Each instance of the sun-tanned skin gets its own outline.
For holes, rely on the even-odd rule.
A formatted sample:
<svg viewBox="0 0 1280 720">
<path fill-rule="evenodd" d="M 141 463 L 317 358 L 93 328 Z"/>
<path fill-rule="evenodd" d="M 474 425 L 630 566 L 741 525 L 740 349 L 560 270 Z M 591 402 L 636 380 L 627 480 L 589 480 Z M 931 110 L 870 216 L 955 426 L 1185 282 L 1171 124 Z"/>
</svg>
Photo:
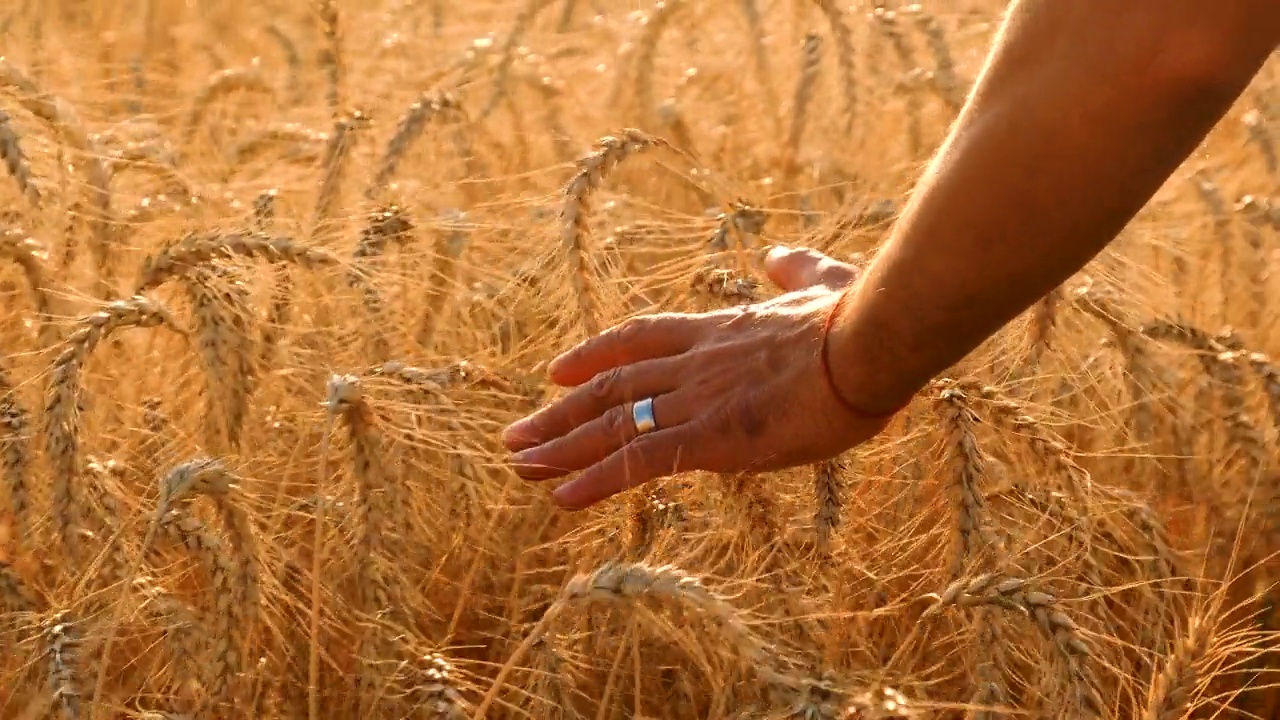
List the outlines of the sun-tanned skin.
<svg viewBox="0 0 1280 720">
<path fill-rule="evenodd" d="M 968 102 L 914 192 L 881 252 L 860 277 L 853 267 L 803 249 L 776 248 L 766 260 L 766 272 L 787 293 L 763 304 L 702 314 L 661 314 L 634 318 L 578 345 L 552 361 L 549 379 L 573 391 L 507 429 L 504 438 L 517 473 L 532 481 L 582 473 L 553 492 L 559 506 L 578 510 L 641 483 L 681 471 L 769 471 L 830 458 L 875 436 L 917 391 L 1086 264 L 1106 247 L 1220 120 L 1280 42 L 1280 3 L 1275 0 L 1022 0 L 1011 5 Z M 628 403 L 652 396 L 659 429 L 636 438 Z M 825 317 L 846 288 L 850 294 L 835 317 L 827 341 L 835 388 L 823 378 L 819 351 Z"/>
</svg>

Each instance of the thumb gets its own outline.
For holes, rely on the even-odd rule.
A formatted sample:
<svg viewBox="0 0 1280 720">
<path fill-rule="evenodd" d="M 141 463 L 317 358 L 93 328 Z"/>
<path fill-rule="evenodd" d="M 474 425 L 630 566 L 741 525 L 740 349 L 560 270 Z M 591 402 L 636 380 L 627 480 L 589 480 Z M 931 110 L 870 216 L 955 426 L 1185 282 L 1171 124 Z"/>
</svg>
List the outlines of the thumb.
<svg viewBox="0 0 1280 720">
<path fill-rule="evenodd" d="M 815 286 L 824 286 L 832 290 L 839 290 L 856 280 L 859 273 L 858 268 L 853 265 L 835 260 L 810 248 L 792 248 L 779 246 L 771 249 L 765 259 L 765 270 L 771 281 L 785 292 L 791 292 Z"/>
</svg>

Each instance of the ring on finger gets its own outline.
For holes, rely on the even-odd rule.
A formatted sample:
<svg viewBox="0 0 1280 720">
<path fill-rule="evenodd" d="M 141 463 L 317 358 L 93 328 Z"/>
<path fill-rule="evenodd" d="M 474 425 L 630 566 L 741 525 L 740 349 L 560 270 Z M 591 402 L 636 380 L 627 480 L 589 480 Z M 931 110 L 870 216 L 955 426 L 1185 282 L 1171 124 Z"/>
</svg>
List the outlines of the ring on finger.
<svg viewBox="0 0 1280 720">
<path fill-rule="evenodd" d="M 632 403 L 631 414 L 636 434 L 638 436 L 651 432 L 657 429 L 657 423 L 653 408 L 654 401 L 652 397 L 648 397 Z"/>
</svg>

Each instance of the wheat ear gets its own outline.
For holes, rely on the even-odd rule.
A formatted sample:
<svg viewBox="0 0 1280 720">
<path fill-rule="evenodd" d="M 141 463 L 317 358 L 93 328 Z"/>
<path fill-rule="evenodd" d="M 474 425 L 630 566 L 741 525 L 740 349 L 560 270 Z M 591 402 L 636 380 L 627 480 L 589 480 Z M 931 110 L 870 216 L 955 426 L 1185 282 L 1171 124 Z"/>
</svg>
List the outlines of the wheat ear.
<svg viewBox="0 0 1280 720">
<path fill-rule="evenodd" d="M 111 282 L 110 246 L 113 227 L 110 186 L 111 172 L 107 157 L 93 136 L 89 135 L 73 109 L 63 98 L 43 92 L 24 72 L 4 58 L 0 56 L 0 87 L 15 89 L 23 107 L 59 132 L 66 142 L 84 156 L 87 167 L 87 182 L 90 192 L 89 234 L 93 241 L 91 249 L 99 271 L 99 290 L 104 296 L 110 292 Z"/>
<path fill-rule="evenodd" d="M 80 320 L 75 329 L 65 341 L 50 370 L 51 378 L 46 405 L 45 450 L 53 467 L 52 492 L 53 512 L 58 533 L 68 554 L 73 558 L 81 556 L 74 536 L 81 516 L 74 495 L 75 478 L 79 470 L 80 432 L 81 372 L 93 350 L 116 330 L 133 327 L 142 328 L 163 326 L 185 336 L 165 307 L 143 296 L 135 296 L 129 299 L 112 302 L 103 310 Z"/>
<path fill-rule="evenodd" d="M 1205 206 L 1213 224 L 1214 234 L 1219 246 L 1220 278 L 1219 288 L 1222 296 L 1221 319 L 1225 322 L 1228 315 L 1229 289 L 1237 277 L 1236 267 L 1237 258 L 1232 246 L 1233 238 L 1230 210 L 1219 187 L 1204 170 L 1197 170 L 1190 177 L 1199 198 Z"/>
<path fill-rule="evenodd" d="M 560 213 L 562 249 L 570 272 L 570 281 L 578 301 L 580 319 L 588 335 L 596 335 L 601 330 L 598 303 L 589 267 L 591 252 L 586 246 L 589 235 L 589 219 L 592 194 L 618 165 L 632 154 L 664 145 L 664 141 L 635 129 L 626 129 L 616 136 L 607 136 L 598 141 L 593 152 L 577 162 L 577 172 L 565 187 L 563 205 Z"/>
<path fill-rule="evenodd" d="M 212 74 L 197 93 L 183 123 L 182 143 L 190 143 L 213 102 L 234 92 L 243 91 L 252 91 L 272 95 L 274 91 L 262 74 L 257 64 L 247 67 L 223 69 Z"/>
<path fill-rule="evenodd" d="M 775 124 L 775 132 L 781 129 L 776 126 L 778 119 L 776 110 L 779 106 L 773 83 L 773 74 L 765 47 L 763 22 L 757 0 L 739 0 L 739 6 L 747 22 L 752 51 L 752 56 L 758 83 L 764 95 L 765 110 Z"/>
<path fill-rule="evenodd" d="M 844 128 L 847 133 L 857 119 L 858 90 L 854 50 L 851 34 L 843 12 L 834 0 L 813 0 L 826 19 L 836 46 L 837 62 L 839 68 L 844 105 L 845 121 Z"/>
<path fill-rule="evenodd" d="M 5 164 L 10 174 L 14 179 L 23 195 L 33 207 L 39 207 L 42 199 L 41 193 L 34 183 L 30 166 L 21 146 L 21 140 L 11 121 L 11 115 L 0 109 L 0 158 Z"/>
<path fill-rule="evenodd" d="M 1142 442 L 1150 442 L 1154 435 L 1154 426 L 1150 396 L 1151 391 L 1158 386 L 1157 365 L 1151 357 L 1142 334 L 1123 322 L 1121 313 L 1108 301 L 1085 288 L 1080 288 L 1074 295 L 1081 308 L 1090 315 L 1099 320 L 1108 328 L 1119 352 L 1125 361 L 1125 381 L 1131 396 L 1132 408 L 1130 421 L 1137 439 Z"/>
<path fill-rule="evenodd" d="M 1250 271 L 1248 277 L 1251 288 L 1251 304 L 1246 320 L 1249 327 L 1263 327 L 1262 316 L 1268 306 L 1268 297 L 1269 277 L 1267 251 L 1263 236 L 1263 232 L 1269 220 L 1268 204 L 1251 195 L 1244 195 L 1234 208 L 1245 220 L 1242 230 L 1242 235 L 1251 253 L 1248 264 Z"/>
<path fill-rule="evenodd" d="M 390 527 L 398 527 L 405 518 L 402 493 L 392 486 L 382 460 L 381 438 L 372 408 L 365 399 L 359 378 L 353 375 L 332 376 L 327 386 L 326 405 L 329 412 L 341 418 L 348 428 L 352 445 L 353 476 L 357 486 L 356 518 L 357 536 L 356 544 L 362 592 L 366 595 L 362 607 L 371 611 L 392 607 L 391 592 L 378 570 L 377 565 L 382 550 L 383 534 Z"/>
<path fill-rule="evenodd" d="M 326 251 L 299 243 L 288 237 L 272 237 L 260 232 L 238 233 L 191 233 L 145 259 L 139 272 L 134 292 L 146 292 L 208 264 L 221 256 L 232 256 L 257 258 L 273 263 L 287 262 L 308 269 L 335 265 L 339 262 L 337 257 Z"/>
<path fill-rule="evenodd" d="M 239 585 L 237 614 L 242 636 L 250 634 L 257 615 L 261 593 L 260 588 L 257 543 L 250 516 L 238 500 L 240 479 L 225 468 L 220 461 L 204 458 L 199 458 L 174 467 L 162 480 L 158 515 L 162 517 L 178 503 L 189 497 L 202 496 L 211 498 L 218 510 L 237 565 L 237 578 Z"/>
<path fill-rule="evenodd" d="M 936 403 L 946 435 L 947 457 L 946 464 L 955 484 L 959 501 L 957 522 L 959 545 L 951 570 L 952 577 L 960 577 L 975 554 L 983 531 L 985 512 L 983 494 L 979 486 L 979 480 L 984 472 L 982 455 L 977 443 L 974 428 L 979 418 L 970 406 L 967 397 L 961 390 L 953 388 L 941 392 Z"/>
<path fill-rule="evenodd" d="M 59 340 L 58 329 L 54 321 L 54 312 L 48 277 L 48 251 L 34 239 L 17 230 L 8 230 L 0 234 L 0 256 L 9 259 L 20 266 L 27 281 L 29 292 L 33 301 L 40 322 L 38 334 L 42 348 L 50 347 Z"/>
<path fill-rule="evenodd" d="M 1051 641 L 1073 682 L 1076 699 L 1084 710 L 1097 717 L 1102 717 L 1104 713 L 1102 701 L 1088 663 L 1092 653 L 1090 646 L 1083 638 L 1075 622 L 1055 606 L 1057 601 L 1054 596 L 1034 589 L 1027 580 L 988 573 L 969 579 L 960 579 L 949 586 L 939 595 L 933 596 L 935 603 L 925 611 L 925 618 L 951 606 L 966 607 L 992 605 L 1026 613 Z"/>
<path fill-rule="evenodd" d="M 626 605 L 646 600 L 670 603 L 696 611 L 713 620 L 724 630 L 741 655 L 750 662 L 762 679 L 790 686 L 795 683 L 795 678 L 782 670 L 784 659 L 772 646 L 762 641 L 748 626 L 737 609 L 724 597 L 710 590 L 698 579 L 671 565 L 653 566 L 641 563 L 624 563 L 610 562 L 591 572 L 578 574 L 567 582 L 559 597 L 542 616 L 537 625 L 510 656 L 494 678 L 488 691 L 472 715 L 470 720 L 482 720 L 504 686 L 506 679 L 538 640 L 544 637 L 549 624 L 566 608 L 592 601 L 600 601 Z"/>
<path fill-rule="evenodd" d="M 200 680 L 207 694 L 204 705 L 206 713 L 210 713 L 230 697 L 232 680 L 241 671 L 242 647 L 245 637 L 241 630 L 248 629 L 241 621 L 244 608 L 239 603 L 244 597 L 244 587 L 238 581 L 240 570 L 236 561 L 224 547 L 220 538 L 207 530 L 198 519 L 180 510 L 170 510 L 160 517 L 157 527 L 160 537 L 167 539 L 171 545 L 183 548 L 198 558 L 209 574 L 212 611 L 212 626 L 210 630 L 210 658 L 203 664 Z"/>
<path fill-rule="evenodd" d="M 803 45 L 803 66 L 797 82 L 793 98 L 791 122 L 784 147 L 784 169 L 789 179 L 798 170 L 801 142 L 808 114 L 808 108 L 813 96 L 821 65 L 821 38 L 816 34 L 811 33 L 806 35 Z"/>
<path fill-rule="evenodd" d="M 658 43 L 674 17 L 683 8 L 683 0 L 659 0 L 646 18 L 644 28 L 638 43 L 638 51 L 635 63 L 635 78 L 634 82 L 635 102 L 642 117 L 647 119 L 656 107 L 653 79 Z"/>
<path fill-rule="evenodd" d="M 185 284 L 192 307 L 198 347 L 205 366 L 209 406 L 206 412 L 208 446 L 231 450 L 240 447 L 241 434 L 249 409 L 249 399 L 256 376 L 255 362 L 250 331 L 251 315 L 247 289 L 234 275 L 217 265 L 188 274 Z"/>
<path fill-rule="evenodd" d="M 1162 321 L 1145 324 L 1141 329 L 1142 334 L 1158 341 L 1177 343 L 1197 351 L 1197 358 L 1206 374 L 1215 382 L 1223 407 L 1222 419 L 1226 427 L 1227 438 L 1242 454 L 1247 477 L 1254 478 L 1265 472 L 1272 464 L 1265 446 L 1264 437 L 1249 416 L 1245 396 L 1245 382 L 1241 366 L 1248 356 L 1239 342 L 1223 336 L 1215 337 L 1200 329 L 1186 324 Z"/>
<path fill-rule="evenodd" d="M 29 416 L 19 403 L 15 390 L 4 372 L 0 370 L 0 462 L 3 466 L 3 471 L 20 546 L 29 546 L 34 540 L 31 534 L 30 515 L 31 502 L 27 481 L 30 471 Z"/>
<path fill-rule="evenodd" d="M 200 648 L 209 643 L 193 610 L 180 600 L 143 578 L 138 578 L 135 582 L 135 587 L 143 598 L 142 608 L 151 620 L 162 628 L 175 666 L 170 673 L 176 686 L 175 691 L 183 703 L 189 703 L 188 693 L 200 671 Z"/>
<path fill-rule="evenodd" d="M 813 467 L 814 491 L 814 519 L 817 548 L 825 556 L 831 556 L 834 536 L 840 525 L 844 501 L 846 464 L 840 457 L 817 464 Z"/>
<path fill-rule="evenodd" d="M 540 12 L 551 4 L 551 0 L 525 0 L 504 40 L 500 52 L 499 62 L 494 75 L 493 85 L 477 119 L 483 120 L 489 117 L 506 95 L 510 72 L 515 59 L 516 49 Z"/>
<path fill-rule="evenodd" d="M 910 153 L 914 158 L 922 151 L 924 143 L 922 125 L 923 104 L 920 89 L 920 82 L 926 78 L 917 64 L 913 47 L 899 24 L 897 12 L 881 7 L 873 10 L 873 17 L 876 22 L 876 28 L 890 44 L 898 58 L 902 74 L 898 86 L 905 94 L 907 118 L 908 123 L 906 133 Z"/>
<path fill-rule="evenodd" d="M 421 348 L 430 348 L 442 321 L 442 317 L 455 290 L 461 258 L 468 244 L 468 232 L 464 224 L 467 219 L 466 214 L 455 211 L 446 217 L 451 226 L 438 230 L 433 248 L 434 263 L 425 282 L 426 290 L 415 340 Z"/>
<path fill-rule="evenodd" d="M 901 11 L 914 19 L 917 29 L 925 36 L 926 42 L 934 60 L 934 68 L 929 77 L 931 87 L 953 113 L 959 113 L 967 99 L 968 89 L 958 75 L 949 43 L 942 25 L 935 16 L 926 11 L 919 5 L 913 5 Z"/>
<path fill-rule="evenodd" d="M 335 128 L 326 147 L 322 168 L 321 182 L 315 204 L 311 226 L 312 241 L 319 245 L 324 245 L 333 239 L 335 217 L 344 180 L 350 169 L 350 162 L 358 135 L 370 126 L 368 118 L 359 111 L 354 111 L 336 121 Z"/>
<path fill-rule="evenodd" d="M 326 406 L 330 416 L 339 416 L 348 428 L 353 450 L 353 474 L 357 487 L 354 523 L 356 527 L 357 577 L 360 588 L 360 607 L 366 614 L 375 615 L 401 606 L 393 600 L 394 592 L 379 564 L 382 551 L 382 536 L 386 529 L 386 500 L 380 497 L 385 491 L 394 507 L 393 523 L 403 518 L 399 504 L 402 493 L 390 487 L 382 461 L 381 441 L 372 409 L 364 398 L 359 378 L 352 375 L 331 377 L 327 387 Z M 364 660 L 372 653 L 378 653 L 379 639 L 366 629 L 359 640 L 361 661 L 358 680 L 362 704 L 370 700 L 374 693 L 372 689 L 379 681 L 376 664 Z"/>
<path fill-rule="evenodd" d="M 707 250 L 712 253 L 728 252 L 732 246 L 745 251 L 750 245 L 751 239 L 759 236 L 763 231 L 769 217 L 766 212 L 740 199 L 733 202 L 729 213 L 720 213 L 717 217 L 717 226 L 707 243 Z M 730 244 L 731 237 L 739 242 Z"/>
<path fill-rule="evenodd" d="M 331 133 L 317 131 L 297 123 L 273 123 L 257 128 L 244 139 L 235 144 L 228 152 L 228 161 L 233 165 L 241 165 L 254 159 L 273 146 L 284 145 L 289 148 L 285 155 L 286 159 L 301 163 L 314 163 L 322 157 L 321 152 L 315 148 L 327 146 L 332 137 Z"/>
<path fill-rule="evenodd" d="M 434 118 L 443 117 L 457 122 L 462 119 L 461 107 L 455 97 L 446 93 L 428 92 L 411 105 L 398 122 L 396 129 L 379 161 L 374 176 L 365 192 L 366 199 L 374 199 L 393 179 L 401 162 L 413 145 Z"/>
<path fill-rule="evenodd" d="M 273 22 L 266 27 L 266 33 L 280 48 L 285 57 L 286 64 L 288 68 L 288 77 L 287 88 L 289 92 L 289 103 L 296 104 L 301 101 L 302 91 L 300 78 L 302 70 L 302 60 L 296 44 L 290 35 L 277 23 Z"/>
<path fill-rule="evenodd" d="M 695 272 L 690 282 L 690 287 L 694 294 L 715 300 L 719 304 L 727 303 L 736 304 L 749 304 L 758 302 L 763 298 L 760 283 L 735 270 L 722 268 L 706 267 Z"/>
<path fill-rule="evenodd" d="M 71 620 L 70 613 L 64 611 L 55 614 L 48 623 L 45 632 L 46 650 L 49 661 L 49 683 L 55 704 L 64 720 L 79 720 L 83 717 L 79 673 L 80 669 L 79 652 L 80 638 Z"/>
<path fill-rule="evenodd" d="M 430 717 L 442 720 L 467 720 L 467 703 L 459 691 L 453 672 L 453 667 L 444 656 L 433 652 L 422 656 L 415 661 L 416 669 L 421 675 L 421 680 L 414 683 L 411 697 L 414 707 L 423 709 Z"/>
<path fill-rule="evenodd" d="M 370 273 L 390 243 L 405 244 L 411 241 L 413 226 L 405 212 L 396 205 L 373 211 L 356 247 L 348 274 L 348 282 L 351 287 L 360 291 L 366 310 L 369 314 L 368 333 L 371 337 L 371 350 L 376 360 L 383 362 L 388 361 L 391 352 L 386 333 L 387 324 L 384 317 L 385 304 L 380 293 L 370 277 Z"/>
<path fill-rule="evenodd" d="M 1089 515 L 1080 513 L 1079 509 L 1091 507 L 1092 475 L 1075 461 L 1068 446 L 1032 418 L 1024 405 L 1003 395 L 995 388 L 976 383 L 943 379 L 933 385 L 942 392 L 952 389 L 960 389 L 970 397 L 981 400 L 985 408 L 1014 434 L 1025 437 L 1039 459 L 1065 483 L 1070 500 L 1074 503 L 1071 513 L 1075 533 L 1083 555 L 1086 577 L 1095 586 L 1102 585 L 1102 568 L 1094 554 L 1093 542 L 1094 522 Z"/>
<path fill-rule="evenodd" d="M 326 75 L 325 98 L 332 118 L 337 119 L 343 106 L 344 61 L 342 51 L 342 37 L 341 20 L 336 0 L 318 0 L 317 12 L 321 25 L 324 40 L 318 58 L 318 63 Z"/>
<path fill-rule="evenodd" d="M 567 162 L 576 156 L 572 136 L 563 124 L 561 103 L 563 94 L 563 84 L 551 76 L 546 68 L 539 68 L 535 71 L 528 71 L 522 68 L 515 76 L 528 87 L 534 90 L 543 103 L 544 111 L 543 119 L 558 159 Z"/>
</svg>

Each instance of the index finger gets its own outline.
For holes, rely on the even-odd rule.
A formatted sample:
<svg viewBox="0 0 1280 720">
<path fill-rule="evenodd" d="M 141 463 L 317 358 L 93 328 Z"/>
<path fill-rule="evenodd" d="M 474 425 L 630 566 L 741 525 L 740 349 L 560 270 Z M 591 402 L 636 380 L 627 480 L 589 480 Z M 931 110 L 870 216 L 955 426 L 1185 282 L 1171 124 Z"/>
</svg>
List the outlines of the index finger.
<svg viewBox="0 0 1280 720">
<path fill-rule="evenodd" d="M 584 341 L 554 359 L 548 369 L 550 380 L 558 385 L 574 387 L 582 384 L 604 371 L 642 361 L 681 354 L 695 345 L 712 326 L 712 314 L 662 313 L 631 318 Z"/>
</svg>

